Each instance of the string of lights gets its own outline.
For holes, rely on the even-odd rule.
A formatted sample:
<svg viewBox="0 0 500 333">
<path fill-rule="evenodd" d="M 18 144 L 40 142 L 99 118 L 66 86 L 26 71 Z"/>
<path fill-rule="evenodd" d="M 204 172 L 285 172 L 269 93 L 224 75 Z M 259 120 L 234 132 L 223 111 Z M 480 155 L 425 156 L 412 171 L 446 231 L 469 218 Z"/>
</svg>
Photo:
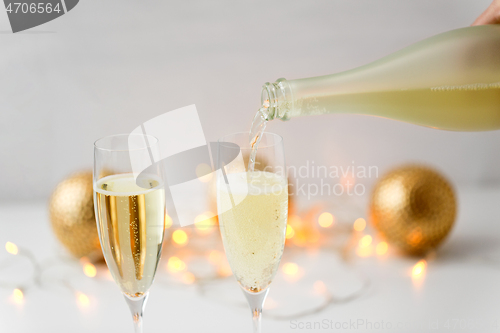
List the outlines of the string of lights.
<svg viewBox="0 0 500 333">
<path fill-rule="evenodd" d="M 335 253 L 347 264 L 355 258 L 364 258 L 375 256 L 382 258 L 389 254 L 389 244 L 367 232 L 367 224 L 364 218 L 351 219 L 352 223 L 339 219 L 330 211 L 325 211 L 319 204 L 300 214 L 293 212 L 289 217 L 286 236 L 287 255 L 280 268 L 283 275 L 290 281 L 298 281 L 303 273 L 302 267 L 293 260 L 295 254 L 306 252 L 311 249 Z M 163 251 L 163 263 L 159 270 L 167 273 L 167 281 L 160 273 L 156 283 L 162 287 L 195 286 L 201 297 L 210 297 L 207 291 L 213 283 L 227 279 L 232 273 L 223 250 L 215 214 L 208 212 L 198 217 L 193 228 L 174 228 L 170 218 L 165 220 L 166 239 Z M 6 252 L 18 260 L 27 260 L 33 270 L 33 274 L 28 280 L 17 283 L 0 283 L 0 288 L 12 290 L 11 299 L 15 304 L 23 304 L 25 296 L 25 291 L 30 288 L 43 288 L 42 276 L 50 265 L 39 263 L 31 251 L 8 241 L 5 245 Z M 363 282 L 361 287 L 349 295 L 342 297 L 335 296 L 322 280 L 313 283 L 313 291 L 323 300 L 318 304 L 287 315 L 268 313 L 269 317 L 278 320 L 290 320 L 321 312 L 332 305 L 350 302 L 362 296 L 370 287 L 370 279 L 361 276 Z M 83 274 L 89 278 L 103 277 L 112 281 L 111 275 L 103 263 L 99 263 L 84 256 L 79 262 Z M 92 303 L 91 298 L 76 288 L 67 279 L 59 281 L 61 285 L 68 289 L 74 296 L 79 306 L 88 308 Z M 410 275 L 415 285 L 425 277 L 429 257 L 426 257 L 415 264 L 411 270 Z M 12 264 L 12 257 L 0 263 L 0 271 Z M 274 302 L 271 298 L 268 303 L 272 306 Z M 64 264 L 60 259 L 58 264 Z M 239 306 L 246 306 L 242 302 Z M 71 264 L 75 264 L 74 259 Z"/>
</svg>

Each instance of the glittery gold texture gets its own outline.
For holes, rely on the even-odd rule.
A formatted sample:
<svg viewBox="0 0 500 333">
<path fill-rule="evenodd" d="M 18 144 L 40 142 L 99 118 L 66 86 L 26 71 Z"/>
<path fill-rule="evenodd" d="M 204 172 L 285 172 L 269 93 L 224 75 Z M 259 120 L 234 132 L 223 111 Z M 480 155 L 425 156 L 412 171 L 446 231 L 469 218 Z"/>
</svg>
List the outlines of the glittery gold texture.
<svg viewBox="0 0 500 333">
<path fill-rule="evenodd" d="M 372 224 L 382 235 L 389 242 L 408 254 L 421 254 L 437 247 L 449 233 L 455 221 L 457 206 L 453 188 L 445 178 L 435 171 L 427 167 L 415 165 L 400 167 L 386 174 L 376 185 L 371 198 L 370 209 L 370 216 Z"/>
<path fill-rule="evenodd" d="M 51 197 L 49 207 L 49 211 L 52 228 L 57 238 L 71 254 L 77 257 L 99 255 L 101 252 L 94 213 L 93 194 L 92 172 L 81 172 L 73 175 L 59 183 Z"/>
</svg>

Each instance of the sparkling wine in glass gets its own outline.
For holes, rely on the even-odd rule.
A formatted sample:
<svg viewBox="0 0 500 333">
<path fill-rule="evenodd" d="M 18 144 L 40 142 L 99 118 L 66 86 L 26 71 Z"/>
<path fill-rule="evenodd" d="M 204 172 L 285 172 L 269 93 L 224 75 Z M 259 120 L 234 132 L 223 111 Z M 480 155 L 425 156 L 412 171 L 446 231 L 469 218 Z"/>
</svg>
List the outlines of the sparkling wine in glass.
<svg viewBox="0 0 500 333">
<path fill-rule="evenodd" d="M 149 290 L 153 282 L 160 257 L 164 233 L 165 205 L 164 179 L 160 163 L 150 166 L 152 157 L 159 155 L 157 139 L 151 136 L 133 134 L 104 137 L 94 143 L 94 203 L 100 242 L 107 265 L 115 281 L 123 293 L 132 313 L 136 333 L 142 332 L 142 317 Z M 137 170 L 147 170 L 138 174 Z"/>
<path fill-rule="evenodd" d="M 220 230 L 226 255 L 234 275 L 241 287 L 249 303 L 252 313 L 255 332 L 261 332 L 261 316 L 263 305 L 271 283 L 277 271 L 284 249 L 288 209 L 288 191 L 282 138 L 276 134 L 266 133 L 262 135 L 256 157 L 253 171 L 248 170 L 248 161 L 252 147 L 249 141 L 249 136 L 247 132 L 225 136 L 219 140 L 218 158 L 221 169 L 217 181 L 217 201 Z M 242 154 L 237 158 L 223 166 L 223 161 L 229 161 L 228 156 L 236 156 Z"/>
</svg>

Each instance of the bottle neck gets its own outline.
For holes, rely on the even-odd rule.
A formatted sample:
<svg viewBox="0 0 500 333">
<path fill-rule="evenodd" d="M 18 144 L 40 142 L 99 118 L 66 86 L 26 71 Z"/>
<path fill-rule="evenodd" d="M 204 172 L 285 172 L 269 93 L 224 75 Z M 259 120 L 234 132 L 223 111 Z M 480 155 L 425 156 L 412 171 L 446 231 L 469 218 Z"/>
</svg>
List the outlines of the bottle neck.
<svg viewBox="0 0 500 333">
<path fill-rule="evenodd" d="M 288 120 L 290 111 L 293 106 L 292 92 L 289 84 L 287 80 L 282 78 L 273 83 L 266 82 L 262 87 L 261 100 L 261 105 L 267 108 L 268 120 L 278 119 L 283 120 Z"/>
</svg>

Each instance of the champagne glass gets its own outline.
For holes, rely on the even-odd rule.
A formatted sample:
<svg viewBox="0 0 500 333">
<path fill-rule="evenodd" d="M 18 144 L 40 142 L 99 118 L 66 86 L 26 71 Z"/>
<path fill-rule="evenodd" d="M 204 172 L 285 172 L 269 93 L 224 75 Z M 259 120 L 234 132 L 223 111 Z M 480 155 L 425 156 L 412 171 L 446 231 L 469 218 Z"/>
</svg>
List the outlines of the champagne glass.
<svg viewBox="0 0 500 333">
<path fill-rule="evenodd" d="M 138 134 L 106 136 L 94 143 L 94 170 L 93 174 L 94 204 L 100 242 L 106 263 L 115 281 L 121 290 L 132 313 L 136 333 L 142 332 L 142 317 L 149 289 L 153 282 L 161 252 L 164 231 L 165 205 L 164 178 L 161 163 L 152 163 L 159 155 L 158 139 L 151 136 Z"/>
<path fill-rule="evenodd" d="M 218 151 L 217 202 L 220 230 L 226 255 L 233 273 L 249 303 L 252 312 L 254 332 L 261 332 L 261 315 L 264 302 L 269 290 L 269 286 L 277 271 L 284 248 L 288 209 L 288 194 L 283 143 L 281 136 L 270 133 L 262 134 L 255 161 L 254 171 L 249 170 L 248 162 L 251 149 L 248 132 L 225 136 L 219 140 Z"/>
</svg>

